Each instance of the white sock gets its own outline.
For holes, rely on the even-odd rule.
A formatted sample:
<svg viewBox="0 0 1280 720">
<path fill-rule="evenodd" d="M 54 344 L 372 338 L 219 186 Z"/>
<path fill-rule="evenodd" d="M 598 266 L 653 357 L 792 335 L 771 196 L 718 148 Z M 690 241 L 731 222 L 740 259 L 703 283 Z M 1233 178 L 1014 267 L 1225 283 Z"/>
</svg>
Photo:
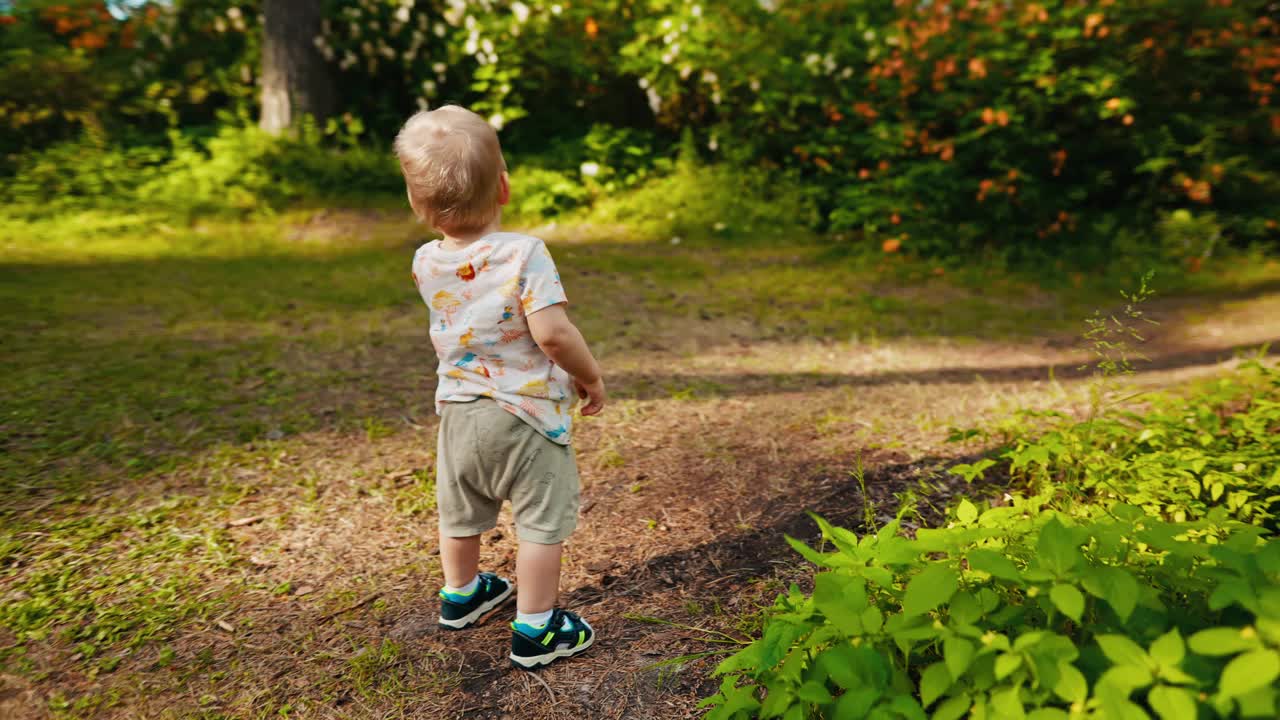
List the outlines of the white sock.
<svg viewBox="0 0 1280 720">
<path fill-rule="evenodd" d="M 527 613 L 517 612 L 516 622 L 534 628 L 541 628 L 547 625 L 553 614 L 553 609 L 538 613 Z"/>
<path fill-rule="evenodd" d="M 469 583 L 459 588 L 452 587 L 447 585 L 443 588 L 445 593 L 462 596 L 472 595 L 478 586 L 479 579 L 477 574 Z"/>
</svg>

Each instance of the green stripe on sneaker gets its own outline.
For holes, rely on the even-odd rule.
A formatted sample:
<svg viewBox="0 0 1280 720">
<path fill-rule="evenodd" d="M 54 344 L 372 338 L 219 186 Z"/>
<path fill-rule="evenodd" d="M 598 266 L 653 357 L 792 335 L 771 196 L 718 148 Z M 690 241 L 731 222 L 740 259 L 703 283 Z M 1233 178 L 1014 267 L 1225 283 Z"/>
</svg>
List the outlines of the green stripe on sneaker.
<svg viewBox="0 0 1280 720">
<path fill-rule="evenodd" d="M 585 630 L 580 630 L 577 644 L 580 645 L 584 643 L 585 637 Z"/>
<path fill-rule="evenodd" d="M 554 636 L 554 632 L 548 632 L 544 638 L 542 639 L 541 644 L 548 645 Z"/>
</svg>

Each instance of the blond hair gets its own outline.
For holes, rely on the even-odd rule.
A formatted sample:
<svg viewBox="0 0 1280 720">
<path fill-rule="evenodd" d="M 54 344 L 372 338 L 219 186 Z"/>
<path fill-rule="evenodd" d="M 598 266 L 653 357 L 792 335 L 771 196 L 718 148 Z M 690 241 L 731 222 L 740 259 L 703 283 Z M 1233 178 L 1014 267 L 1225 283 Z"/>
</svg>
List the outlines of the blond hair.
<svg viewBox="0 0 1280 720">
<path fill-rule="evenodd" d="M 499 216 L 500 179 L 506 168 L 496 132 L 482 117 L 459 106 L 450 105 L 415 114 L 405 124 L 397 136 L 393 146 L 401 166 L 411 203 L 418 217 L 439 231 L 450 234 L 459 234 L 483 230 Z"/>
</svg>

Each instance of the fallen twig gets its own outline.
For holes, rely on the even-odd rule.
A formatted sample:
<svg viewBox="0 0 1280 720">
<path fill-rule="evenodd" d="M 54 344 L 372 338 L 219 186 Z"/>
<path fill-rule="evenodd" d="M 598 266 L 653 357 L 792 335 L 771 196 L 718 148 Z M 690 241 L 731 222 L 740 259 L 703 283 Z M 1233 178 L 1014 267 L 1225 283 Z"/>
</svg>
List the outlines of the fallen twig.
<svg viewBox="0 0 1280 720">
<path fill-rule="evenodd" d="M 319 618 L 317 622 L 326 622 L 342 614 L 362 607 L 375 600 L 380 597 L 383 593 L 382 591 L 377 591 L 366 596 L 355 603 L 349 606 L 333 612 Z"/>
<path fill-rule="evenodd" d="M 227 527 L 238 527 L 245 526 L 259 522 L 266 518 L 265 516 L 260 515 L 256 516 L 252 516 L 229 521 L 226 523 Z"/>
</svg>

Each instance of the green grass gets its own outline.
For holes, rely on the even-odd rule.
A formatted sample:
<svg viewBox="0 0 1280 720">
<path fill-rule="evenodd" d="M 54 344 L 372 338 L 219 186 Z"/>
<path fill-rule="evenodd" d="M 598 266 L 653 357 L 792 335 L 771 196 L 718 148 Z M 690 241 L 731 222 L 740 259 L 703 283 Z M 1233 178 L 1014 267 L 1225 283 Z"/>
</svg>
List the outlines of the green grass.
<svg viewBox="0 0 1280 720">
<path fill-rule="evenodd" d="M 298 582 L 260 577 L 232 520 L 261 513 L 272 529 L 320 521 L 337 506 L 334 476 L 316 474 L 317 463 L 295 463 L 298 454 L 324 455 L 327 444 L 375 444 L 420 431 L 431 422 L 430 378 L 434 370 L 422 304 L 413 292 L 407 265 L 423 233 L 401 213 L 357 212 L 179 224 L 152 216 L 84 213 L 41 222 L 0 219 L 0 428 L 0 668 L 38 679 L 69 657 L 88 675 L 108 674 L 142 656 L 154 669 L 181 664 L 165 646 L 179 628 L 214 626 L 242 595 L 284 602 L 298 591 Z M 637 396 L 690 402 L 724 395 L 729 383 L 678 374 L 699 363 L 725 363 L 744 342 L 788 349 L 815 340 L 875 342 L 885 338 L 1016 338 L 1071 327 L 1093 307 L 1112 302 L 1112 277 L 1050 292 L 1025 279 L 956 268 L 939 277 L 932 266 L 897 257 L 832 255 L 830 246 L 810 238 L 690 238 L 678 245 L 571 228 L 552 233 L 551 243 L 572 301 L 571 312 L 618 382 L 618 413 L 638 413 Z M 353 653 L 340 672 L 344 691 L 403 699 L 447 681 L 443 663 L 403 657 L 392 643 Z M 392 478 L 335 470 L 357 501 L 385 502 L 405 524 L 419 523 L 434 511 L 434 476 L 424 443 L 411 468 Z M 1242 263 L 1196 280 L 1201 291 L 1247 289 L 1280 277 L 1274 265 Z M 356 581 L 314 592 L 313 601 L 335 611 L 364 593 Z M 74 716 L 114 702 L 110 692 L 54 702 L 53 709 Z M 610 445 L 597 459 L 603 467 L 626 467 L 633 459 Z M 277 488 L 290 502 L 255 510 L 259 498 Z M 824 432 L 846 419 L 831 412 L 818 423 Z"/>
</svg>

